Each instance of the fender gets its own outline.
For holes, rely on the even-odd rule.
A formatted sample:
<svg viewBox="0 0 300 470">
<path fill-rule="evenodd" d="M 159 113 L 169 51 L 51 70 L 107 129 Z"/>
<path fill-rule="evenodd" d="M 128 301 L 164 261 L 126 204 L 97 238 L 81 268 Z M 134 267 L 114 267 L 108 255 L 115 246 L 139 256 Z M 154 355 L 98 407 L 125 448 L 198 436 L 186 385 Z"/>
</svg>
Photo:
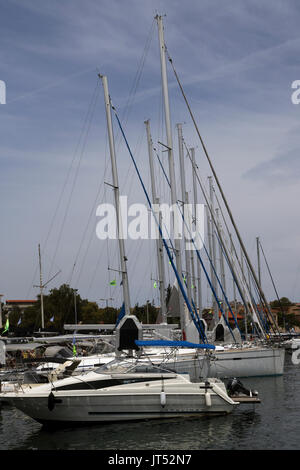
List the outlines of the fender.
<svg viewBox="0 0 300 470">
<path fill-rule="evenodd" d="M 49 411 L 53 411 L 54 408 L 56 403 L 62 403 L 62 400 L 60 399 L 55 398 L 54 394 L 51 392 L 48 397 L 48 407 Z"/>
</svg>

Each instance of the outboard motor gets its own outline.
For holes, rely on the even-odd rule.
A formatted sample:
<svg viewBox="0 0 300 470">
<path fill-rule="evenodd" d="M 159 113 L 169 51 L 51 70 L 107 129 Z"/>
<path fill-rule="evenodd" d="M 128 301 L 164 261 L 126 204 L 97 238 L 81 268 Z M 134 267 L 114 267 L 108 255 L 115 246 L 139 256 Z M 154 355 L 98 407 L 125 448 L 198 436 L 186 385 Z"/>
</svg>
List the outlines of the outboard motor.
<svg viewBox="0 0 300 470">
<path fill-rule="evenodd" d="M 249 390 L 245 388 L 241 381 L 236 378 L 232 378 L 228 380 L 227 387 L 227 391 L 229 396 L 234 396 L 242 394 L 245 395 L 252 397 L 254 396 L 258 396 L 258 392 L 254 390 Z"/>
</svg>

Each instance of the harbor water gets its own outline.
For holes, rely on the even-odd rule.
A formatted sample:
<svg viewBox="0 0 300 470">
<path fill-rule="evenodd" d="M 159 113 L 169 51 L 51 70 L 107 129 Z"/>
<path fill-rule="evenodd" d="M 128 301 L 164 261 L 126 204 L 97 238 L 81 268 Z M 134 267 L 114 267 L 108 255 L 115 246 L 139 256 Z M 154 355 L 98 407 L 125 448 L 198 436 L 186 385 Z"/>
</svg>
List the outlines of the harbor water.
<svg viewBox="0 0 300 470">
<path fill-rule="evenodd" d="M 246 387 L 258 390 L 261 400 L 261 404 L 251 405 L 240 405 L 231 415 L 218 417 L 151 421 L 136 423 L 125 423 L 98 425 L 77 428 L 73 427 L 54 430 L 48 430 L 19 411 L 7 406 L 3 406 L 0 412 L 0 450 L 127 450 L 194 450 L 300 450 L 300 435 L 300 367 L 291 363 L 290 357 L 287 353 L 284 376 L 270 377 L 249 378 L 241 380 Z"/>
</svg>

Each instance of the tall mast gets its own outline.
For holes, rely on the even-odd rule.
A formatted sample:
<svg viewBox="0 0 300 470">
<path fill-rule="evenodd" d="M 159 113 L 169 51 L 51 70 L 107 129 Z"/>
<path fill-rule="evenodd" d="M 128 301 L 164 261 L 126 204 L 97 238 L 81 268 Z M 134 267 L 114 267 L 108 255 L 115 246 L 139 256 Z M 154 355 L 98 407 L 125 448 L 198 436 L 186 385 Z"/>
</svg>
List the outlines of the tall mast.
<svg viewBox="0 0 300 470">
<path fill-rule="evenodd" d="M 219 255 L 220 261 L 219 259 L 220 265 L 220 273 L 222 286 L 225 294 L 222 296 L 223 305 L 225 308 L 225 295 L 226 295 L 227 298 L 226 285 L 225 271 L 224 264 L 224 255 L 222 247 L 222 243 L 220 239 L 219 248 Z M 217 222 L 219 229 L 219 233 L 221 237 L 222 235 L 222 228 L 219 215 L 219 211 L 217 207 L 216 209 Z M 228 316 L 228 308 L 226 308 L 227 312 L 227 318 Z"/>
<path fill-rule="evenodd" d="M 195 275 L 194 253 L 194 251 L 192 248 L 189 252 L 190 262 L 191 272 L 190 283 L 191 293 L 191 297 L 194 303 L 196 309 L 197 311 L 197 291 Z M 193 229 L 193 217 L 192 213 L 189 208 L 190 207 L 189 202 L 189 195 L 187 191 L 186 194 L 186 201 L 188 206 L 187 217 L 187 223 L 191 230 L 191 232 L 193 232 L 192 227 Z"/>
<path fill-rule="evenodd" d="M 120 208 L 119 191 L 119 186 L 115 150 L 113 130 L 111 114 L 111 103 L 108 88 L 107 77 L 99 74 L 103 84 L 105 105 L 107 122 L 107 128 L 108 132 L 111 163 L 113 183 L 114 188 L 115 204 L 117 223 L 117 233 L 119 245 L 119 249 L 121 268 L 122 280 L 123 294 L 125 309 L 125 315 L 130 315 L 130 300 L 128 279 L 126 261 L 125 250 L 122 226 L 122 221 Z"/>
<path fill-rule="evenodd" d="M 195 170 L 195 149 L 191 147 L 190 152 L 191 150 L 192 170 L 193 190 L 194 202 L 194 206 L 193 204 L 194 209 L 193 218 L 194 216 L 195 225 L 197 228 L 196 220 L 197 214 L 197 210 L 196 210 L 198 202 L 197 186 Z M 202 298 L 201 277 L 201 266 L 198 257 L 196 257 L 197 269 L 197 283 L 198 303 L 199 316 L 201 319 L 202 315 Z"/>
<path fill-rule="evenodd" d="M 4 327 L 3 326 L 2 317 L 2 300 L 3 294 L 0 294 L 0 328 Z"/>
<path fill-rule="evenodd" d="M 171 125 L 169 101 L 166 62 L 166 54 L 164 38 L 163 24 L 161 16 L 157 15 L 156 18 L 158 25 L 159 40 L 160 50 L 161 68 L 162 86 L 164 102 L 165 119 L 169 167 L 169 172 L 171 191 L 171 201 L 173 208 L 177 207 L 176 185 L 172 138 Z M 176 237 L 174 241 L 176 262 L 176 268 L 181 279 L 182 274 L 181 251 L 180 240 Z M 183 337 L 185 337 L 185 330 L 186 324 L 185 319 L 183 298 L 181 292 L 179 292 L 179 310 L 181 322 L 181 329 L 183 333 Z M 173 212 L 173 228 L 175 227 L 174 214 Z"/>
<path fill-rule="evenodd" d="M 210 224 L 211 250 L 210 255 L 215 271 L 216 269 L 216 248 L 215 239 L 214 226 L 215 222 L 214 217 L 215 213 L 214 204 L 214 195 L 213 191 L 212 176 L 208 177 L 209 183 L 209 188 L 211 213 Z M 219 306 L 214 296 L 213 297 L 213 307 L 215 324 L 217 324 L 219 320 Z M 217 286 L 217 282 L 215 274 L 211 266 L 211 281 L 215 292 L 218 293 Z"/>
<path fill-rule="evenodd" d="M 257 246 L 257 255 L 258 271 L 258 277 L 259 285 L 261 288 L 261 273 L 260 260 L 260 256 L 259 241 L 259 237 L 256 238 Z"/>
<path fill-rule="evenodd" d="M 40 293 L 41 311 L 41 328 L 44 329 L 44 311 L 43 294 L 43 290 L 42 273 L 41 255 L 40 248 L 40 243 L 38 246 L 39 261 L 40 279 Z"/>
<path fill-rule="evenodd" d="M 156 239 L 158 268 L 159 280 L 160 299 L 161 309 L 162 322 L 165 323 L 167 322 L 167 313 L 165 295 L 165 272 L 164 268 L 163 245 L 160 233 L 158 239 Z M 150 127 L 150 120 L 145 121 L 147 134 L 148 150 L 150 171 L 152 194 L 152 200 L 153 204 L 157 204 L 159 207 L 159 200 L 157 197 L 155 179 L 154 171 L 153 152 L 152 140 L 151 136 Z M 161 214 L 159 211 L 159 224 L 161 224 Z"/>
<path fill-rule="evenodd" d="M 233 292 L 234 308 L 234 312 L 237 317 L 237 307 L 236 290 L 236 285 L 235 280 L 233 275 Z M 230 250 L 231 260 L 233 260 L 233 245 L 232 236 L 233 235 L 229 234 L 230 240 Z M 246 313 L 245 314 L 246 316 Z"/>
<path fill-rule="evenodd" d="M 179 156 L 180 165 L 181 187 L 182 195 L 183 213 L 185 218 L 186 213 L 185 209 L 189 206 L 186 205 L 188 204 L 186 186 L 185 172 L 184 161 L 183 142 L 182 129 L 182 125 L 177 123 L 178 138 Z M 186 276 L 185 274 L 187 288 L 187 292 L 189 300 L 192 298 L 191 293 L 190 267 L 191 263 L 190 258 L 190 249 L 189 251 L 185 245 L 185 266 Z M 185 244 L 187 243 L 187 239 L 185 236 L 184 239 Z"/>
</svg>

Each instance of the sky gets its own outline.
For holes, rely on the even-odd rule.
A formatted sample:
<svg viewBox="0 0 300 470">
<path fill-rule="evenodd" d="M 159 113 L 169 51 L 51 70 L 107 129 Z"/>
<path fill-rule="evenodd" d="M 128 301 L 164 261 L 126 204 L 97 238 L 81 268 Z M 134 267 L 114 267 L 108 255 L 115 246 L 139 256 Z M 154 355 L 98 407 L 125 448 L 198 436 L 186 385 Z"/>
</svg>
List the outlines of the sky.
<svg viewBox="0 0 300 470">
<path fill-rule="evenodd" d="M 66 282 L 78 290 L 80 295 L 103 306 L 106 302 L 117 307 L 122 303 L 117 242 L 100 241 L 96 235 L 97 205 L 113 201 L 103 90 L 98 73 L 107 75 L 110 94 L 145 182 L 150 187 L 145 121 L 150 118 L 152 140 L 167 169 L 167 156 L 158 142 L 166 142 L 163 114 L 159 49 L 155 14 L 163 15 L 166 46 L 180 79 L 253 266 L 257 270 L 256 237 L 260 240 L 279 295 L 300 302 L 299 180 L 300 176 L 300 105 L 292 102 L 292 82 L 300 79 L 299 36 L 300 4 L 295 0 L 185 0 L 73 0 L 42 2 L 35 0 L 7 0 L 1 2 L 0 31 L 0 79 L 6 84 L 6 104 L 0 104 L 0 292 L 6 299 L 34 299 L 38 293 L 39 275 L 38 244 L 41 246 L 43 283 L 47 283 L 46 292 Z M 153 286 L 157 273 L 155 246 L 152 240 L 130 240 L 126 243 L 131 305 L 152 301 L 159 303 L 158 289 Z M 205 185 L 211 172 L 171 68 L 168 63 L 168 78 L 177 187 L 179 192 L 179 167 L 176 123 L 182 123 L 184 139 L 189 148 L 195 148 L 197 164 Z M 146 202 L 127 150 L 114 121 L 120 192 L 131 202 Z M 267 268 L 262 262 L 262 287 L 269 301 L 276 297 Z M 158 190 L 161 198 L 168 201 L 169 195 L 160 168 L 156 166 Z M 203 279 L 204 303 L 210 304 L 211 295 Z M 188 192 L 192 191 L 190 170 L 186 159 Z M 168 268 L 165 281 L 173 283 L 174 275 Z M 110 281 L 117 278 L 117 287 L 110 286 Z"/>
</svg>

